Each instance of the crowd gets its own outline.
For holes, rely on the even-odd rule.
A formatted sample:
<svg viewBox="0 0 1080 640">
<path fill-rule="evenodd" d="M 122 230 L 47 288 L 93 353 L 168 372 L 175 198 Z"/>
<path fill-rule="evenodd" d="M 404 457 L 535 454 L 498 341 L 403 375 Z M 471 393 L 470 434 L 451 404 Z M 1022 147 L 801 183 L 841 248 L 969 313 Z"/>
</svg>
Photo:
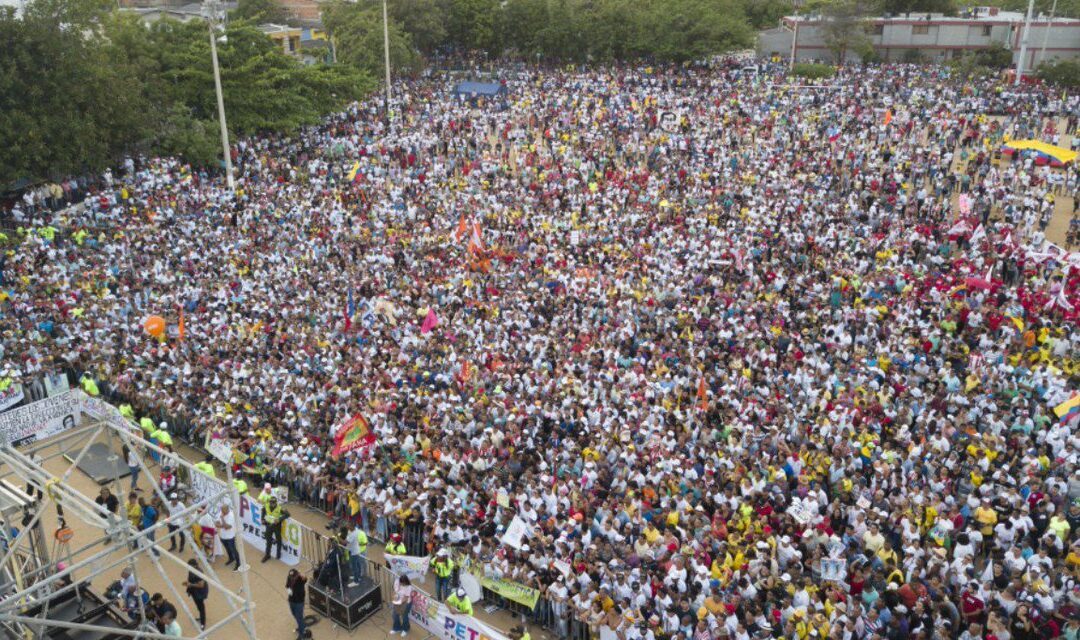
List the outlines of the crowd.
<svg viewBox="0 0 1080 640">
<path fill-rule="evenodd" d="M 1080 96 L 917 66 L 848 67 L 818 90 L 793 86 L 774 65 L 753 76 L 723 63 L 705 67 L 629 67 L 506 72 L 509 108 L 455 99 L 443 76 L 399 82 L 390 125 L 374 99 L 293 136 L 265 136 L 236 143 L 237 187 L 171 159 L 142 159 L 122 169 L 79 208 L 59 215 L 23 202 L 13 213 L 17 229 L 2 264 L 2 375 L 17 378 L 60 367 L 81 370 L 125 396 L 137 414 L 167 415 L 178 436 L 226 438 L 239 465 L 352 515 L 375 513 L 379 526 L 415 524 L 427 532 L 425 553 L 448 549 L 487 572 L 540 589 L 565 634 L 569 620 L 631 640 L 734 638 L 1078 638 L 1080 479 L 1075 411 L 1080 263 L 1042 235 L 1059 200 L 1077 202 L 1078 171 L 997 154 L 1005 138 L 1072 136 L 1080 113 Z M 376 443 L 333 458 L 334 429 L 357 414 L 369 423 Z M 149 314 L 168 319 L 169 333 L 156 340 L 142 330 Z M 515 516 L 530 528 L 521 546 L 501 540 Z M 675 112 L 675 127 L 659 127 L 664 112 Z"/>
</svg>

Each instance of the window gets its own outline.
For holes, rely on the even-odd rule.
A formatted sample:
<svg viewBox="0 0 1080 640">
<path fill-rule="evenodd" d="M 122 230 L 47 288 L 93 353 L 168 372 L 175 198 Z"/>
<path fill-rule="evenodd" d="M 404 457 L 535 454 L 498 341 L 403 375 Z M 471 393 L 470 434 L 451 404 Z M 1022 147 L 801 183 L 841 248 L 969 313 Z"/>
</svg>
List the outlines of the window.
<svg viewBox="0 0 1080 640">
<path fill-rule="evenodd" d="M 990 25 L 986 25 L 982 27 L 982 35 L 986 37 L 987 37 L 991 36 L 992 28 Z"/>
<path fill-rule="evenodd" d="M 871 33 L 873 35 L 879 35 L 877 36 L 883 35 L 883 24 L 877 24 L 872 26 Z"/>
<path fill-rule="evenodd" d="M 929 35 L 929 25 L 915 25 L 912 30 L 913 35 Z"/>
</svg>

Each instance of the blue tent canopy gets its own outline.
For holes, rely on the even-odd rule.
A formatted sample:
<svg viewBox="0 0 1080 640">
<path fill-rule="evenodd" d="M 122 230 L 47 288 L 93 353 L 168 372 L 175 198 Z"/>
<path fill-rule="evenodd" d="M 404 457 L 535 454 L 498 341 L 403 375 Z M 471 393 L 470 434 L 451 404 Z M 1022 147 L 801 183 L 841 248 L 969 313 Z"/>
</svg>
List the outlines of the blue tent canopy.
<svg viewBox="0 0 1080 640">
<path fill-rule="evenodd" d="M 506 87 L 501 84 L 495 83 L 488 83 L 468 81 L 458 82 L 454 89 L 454 93 L 461 96 L 470 97 L 487 97 L 504 96 L 507 92 Z"/>
</svg>

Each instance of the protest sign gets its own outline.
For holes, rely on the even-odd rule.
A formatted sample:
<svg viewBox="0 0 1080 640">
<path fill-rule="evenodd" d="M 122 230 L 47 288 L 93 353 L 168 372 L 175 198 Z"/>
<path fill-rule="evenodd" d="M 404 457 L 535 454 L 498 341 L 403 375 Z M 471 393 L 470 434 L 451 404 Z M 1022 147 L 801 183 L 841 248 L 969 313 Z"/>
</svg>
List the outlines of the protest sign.
<svg viewBox="0 0 1080 640">
<path fill-rule="evenodd" d="M 216 438 L 208 433 L 205 445 L 206 450 L 218 460 L 225 464 L 231 464 L 232 450 L 231 442 L 224 438 Z"/>
<path fill-rule="evenodd" d="M 844 559 L 840 558 L 825 558 L 820 561 L 820 572 L 823 580 L 834 581 L 843 581 L 846 576 L 846 563 Z"/>
<path fill-rule="evenodd" d="M 81 403 L 78 397 L 69 392 L 7 411 L 0 415 L 0 442 L 5 442 L 17 447 L 50 437 L 75 427 L 81 418 Z"/>
<path fill-rule="evenodd" d="M 44 386 L 46 391 L 46 395 L 50 397 L 59 395 L 70 390 L 70 386 L 66 374 L 62 372 L 46 372 L 43 377 Z"/>
<path fill-rule="evenodd" d="M 528 525 L 519 517 L 515 516 L 506 530 L 501 540 L 505 544 L 515 549 L 520 549 L 523 543 L 524 539 L 531 535 L 531 531 Z"/>
</svg>

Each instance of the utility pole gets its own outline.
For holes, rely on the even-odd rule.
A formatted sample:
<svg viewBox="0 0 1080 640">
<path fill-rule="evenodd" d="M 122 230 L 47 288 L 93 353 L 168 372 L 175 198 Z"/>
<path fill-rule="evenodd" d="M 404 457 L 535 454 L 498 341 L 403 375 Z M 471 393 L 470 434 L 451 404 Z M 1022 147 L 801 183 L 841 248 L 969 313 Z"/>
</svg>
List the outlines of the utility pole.
<svg viewBox="0 0 1080 640">
<path fill-rule="evenodd" d="M 1021 82 L 1027 52 L 1030 29 L 1030 25 L 1032 18 L 1034 4 L 1034 0 L 1029 0 L 1021 41 L 1021 47 L 1016 70 L 1014 86 L 1019 86 Z"/>
<path fill-rule="evenodd" d="M 789 65 L 789 70 L 792 69 L 795 63 L 796 55 L 799 24 L 799 15 L 794 15 L 794 25 L 792 45 L 790 54 Z"/>
<path fill-rule="evenodd" d="M 216 29 L 219 16 L 224 16 L 224 11 L 218 0 L 204 0 L 203 11 L 208 20 L 211 49 L 211 53 L 219 120 L 225 166 L 227 185 L 230 191 L 235 191 L 235 186 L 223 97 L 216 45 L 217 39 Z"/>
<path fill-rule="evenodd" d="M 1040 64 L 1045 63 L 1046 49 L 1047 47 L 1049 34 L 1052 27 L 1056 11 L 1057 0 L 1053 0 L 1053 2 L 1049 18 L 1044 28 L 1044 35 L 1039 60 Z"/>
<path fill-rule="evenodd" d="M 386 95 L 386 115 L 388 125 L 392 123 L 391 112 L 391 102 L 392 98 L 391 89 L 391 78 L 390 55 L 388 28 L 388 17 L 387 0 L 383 0 L 382 4 L 383 16 L 384 51 L 385 65 Z"/>
</svg>

